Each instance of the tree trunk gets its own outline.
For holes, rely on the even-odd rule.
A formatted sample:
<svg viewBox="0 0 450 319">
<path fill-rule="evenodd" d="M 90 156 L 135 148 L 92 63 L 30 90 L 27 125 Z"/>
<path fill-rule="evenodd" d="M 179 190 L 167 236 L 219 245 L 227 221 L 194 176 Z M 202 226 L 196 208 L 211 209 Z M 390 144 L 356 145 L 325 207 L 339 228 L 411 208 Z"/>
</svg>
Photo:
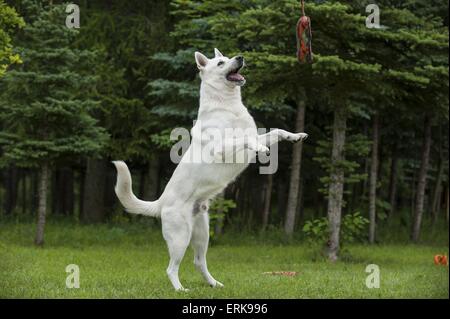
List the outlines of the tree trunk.
<svg viewBox="0 0 450 319">
<path fill-rule="evenodd" d="M 442 133 L 440 128 L 439 133 L 439 158 L 438 171 L 437 176 L 435 182 L 433 195 L 431 205 L 432 219 L 433 227 L 437 221 L 438 214 L 439 208 L 440 197 L 442 190 L 442 183 L 444 172 L 445 167 L 444 165 L 445 161 L 443 153 L 442 140 Z"/>
<path fill-rule="evenodd" d="M 264 231 L 266 228 L 268 224 L 270 212 L 271 204 L 271 199 L 273 184 L 273 174 L 268 174 L 266 178 L 266 182 L 264 186 L 264 204 L 262 216 L 262 230 Z"/>
<path fill-rule="evenodd" d="M 36 210 L 38 209 L 39 203 L 39 175 L 34 169 L 31 175 L 31 214 L 34 215 Z"/>
<path fill-rule="evenodd" d="M 60 172 L 58 168 L 54 168 L 49 174 L 50 192 L 50 211 L 51 215 L 56 215 L 61 213 L 60 208 L 60 203 L 62 202 L 61 193 L 60 183 L 58 183 L 60 178 Z"/>
<path fill-rule="evenodd" d="M 145 174 L 142 182 L 144 183 L 142 190 L 142 199 L 151 201 L 156 200 L 158 196 L 159 180 L 159 176 L 160 164 L 159 157 L 155 156 L 148 162 L 148 167 Z"/>
<path fill-rule="evenodd" d="M 426 182 L 429 160 L 431 144 L 432 140 L 431 133 L 431 123 L 430 118 L 426 115 L 425 121 L 424 136 L 422 150 L 422 156 L 417 185 L 416 196 L 416 201 L 414 210 L 414 214 L 412 235 L 412 239 L 414 242 L 418 242 L 420 234 L 420 229 L 422 220 L 424 205 L 424 201 L 426 186 Z"/>
<path fill-rule="evenodd" d="M 281 173 L 283 174 L 277 174 L 279 175 L 277 179 L 278 180 L 277 187 L 277 202 L 278 212 L 279 218 L 280 218 L 282 222 L 285 216 L 287 199 L 287 187 L 286 178 L 285 174 Z"/>
<path fill-rule="evenodd" d="M 293 145 L 291 168 L 291 172 L 290 181 L 289 191 L 286 214 L 284 229 L 287 236 L 292 236 L 294 230 L 296 213 L 297 209 L 299 189 L 300 185 L 301 171 L 302 149 L 303 144 L 301 141 Z M 304 93 L 297 103 L 297 114 L 295 128 L 295 132 L 304 132 L 305 110 L 305 95 Z"/>
<path fill-rule="evenodd" d="M 78 205 L 78 219 L 80 220 L 83 218 L 84 214 L 84 206 L 83 208 L 84 202 L 84 198 L 85 190 L 84 192 L 85 182 L 85 173 L 86 173 L 84 169 L 80 169 L 79 172 L 79 186 Z"/>
<path fill-rule="evenodd" d="M 377 186 L 378 166 L 378 158 L 379 136 L 379 116 L 377 112 L 374 116 L 373 121 L 372 153 L 371 160 L 370 172 L 369 193 L 369 218 L 370 222 L 369 229 L 369 241 L 372 245 L 375 241 L 376 223 L 376 190 Z"/>
<path fill-rule="evenodd" d="M 446 194 L 446 221 L 448 225 L 449 221 L 449 215 L 450 205 L 449 198 L 450 200 L 449 195 L 449 185 L 447 185 Z"/>
<path fill-rule="evenodd" d="M 24 169 L 22 169 L 22 184 L 21 188 L 22 192 L 22 214 L 25 215 L 27 211 L 27 205 L 28 201 L 27 194 L 28 196 L 27 183 L 27 171 Z"/>
<path fill-rule="evenodd" d="M 114 168 L 111 163 L 104 163 L 108 165 L 105 174 L 104 192 L 104 209 L 106 218 L 110 217 L 114 211 L 114 210 L 118 203 L 117 199 L 117 195 L 115 193 L 114 188 L 116 181 L 117 177 Z M 155 221 L 157 219 L 152 219 Z M 127 216 L 129 217 L 129 213 Z"/>
<path fill-rule="evenodd" d="M 75 203 L 74 202 L 74 173 L 73 168 L 69 167 L 68 167 L 63 170 L 64 176 L 64 198 L 65 198 L 63 211 L 65 215 L 68 215 L 73 216 Z"/>
<path fill-rule="evenodd" d="M 417 175 L 417 171 L 414 164 L 413 169 L 413 176 L 412 176 L 410 189 L 411 189 L 410 203 L 410 207 L 411 207 L 410 211 L 411 221 L 414 217 L 415 204 L 416 194 L 416 185 Z"/>
<path fill-rule="evenodd" d="M 318 216 L 321 216 L 321 214 L 323 210 L 323 205 L 324 201 L 321 194 L 317 191 L 314 191 L 312 195 L 312 199 L 313 207 L 315 207 L 316 208 L 312 211 L 312 215 L 311 218 L 315 219 L 317 215 Z M 318 182 L 316 181 L 314 181 L 313 185 L 311 185 L 313 190 L 314 189 L 316 190 L 320 187 Z"/>
<path fill-rule="evenodd" d="M 378 155 L 377 176 L 377 180 L 381 180 L 381 177 L 383 173 L 383 165 L 385 164 L 384 155 L 384 148 L 379 146 L 382 145 L 382 142 L 380 134 L 381 134 L 380 131 L 378 132 Z M 379 189 L 378 193 L 378 197 L 382 197 L 382 189 Z M 379 131 L 380 130 L 380 124 L 379 122 Z"/>
<path fill-rule="evenodd" d="M 344 177 L 344 171 L 340 164 L 340 162 L 344 160 L 344 151 L 347 122 L 345 106 L 338 105 L 334 112 L 333 139 L 333 144 L 331 160 L 332 164 L 332 170 L 330 175 L 330 179 L 328 199 L 328 216 L 330 231 L 330 238 L 328 243 L 329 247 L 328 256 L 331 261 L 335 261 L 338 259 L 340 235 L 341 214 L 343 201 Z"/>
<path fill-rule="evenodd" d="M 17 202 L 18 190 L 18 170 L 16 166 L 12 165 L 5 170 L 5 192 L 4 213 L 9 216 L 14 210 L 16 206 Z"/>
<path fill-rule="evenodd" d="M 261 183 L 255 183 L 254 177 L 253 179 L 252 176 L 253 175 L 249 175 L 250 190 L 253 190 L 248 192 L 248 204 L 249 202 L 247 213 L 248 211 L 247 225 L 248 229 L 251 229 L 253 225 L 254 218 L 255 212 L 261 211 L 262 205 L 261 196 L 262 188 L 260 184 Z M 258 216 L 259 218 L 259 213 Z"/>
<path fill-rule="evenodd" d="M 437 221 L 439 206 L 440 193 L 442 192 L 442 188 L 441 188 L 444 172 L 444 161 L 441 157 L 439 160 L 439 165 L 436 179 L 434 187 L 432 201 L 431 205 L 431 209 L 433 224 Z"/>
<path fill-rule="evenodd" d="M 39 200 L 38 209 L 38 215 L 37 228 L 35 240 L 35 245 L 42 246 L 44 243 L 44 231 L 46 220 L 47 198 L 48 178 L 49 172 L 48 163 L 46 162 L 42 164 L 41 169 L 39 180 L 38 193 Z"/>
<path fill-rule="evenodd" d="M 361 199 L 365 197 L 367 193 L 368 185 L 368 179 L 366 178 L 365 177 L 362 181 L 362 186 Z M 369 160 L 366 156 L 364 159 L 364 174 L 365 176 L 369 176 Z M 368 125 L 365 121 L 364 123 L 364 127 L 363 132 L 364 136 L 368 136 L 369 132 Z"/>
<path fill-rule="evenodd" d="M 72 169 L 67 167 L 55 169 L 52 175 L 52 187 L 51 185 L 52 193 L 52 197 L 51 201 L 52 205 L 52 214 L 63 215 L 72 215 L 74 208 L 74 186 L 73 173 Z"/>
<path fill-rule="evenodd" d="M 394 147 L 392 155 L 390 171 L 389 192 L 389 198 L 390 208 L 388 217 L 389 219 L 395 214 L 397 201 L 397 181 L 398 163 L 399 159 L 398 152 L 398 146 L 397 141 L 394 146 Z"/>
<path fill-rule="evenodd" d="M 107 163 L 105 160 L 101 159 L 90 158 L 87 162 L 87 166 L 85 178 L 83 212 L 82 217 L 82 221 L 86 223 L 94 223 L 103 222 L 106 216 L 105 204 L 104 202 L 105 196 L 104 189 L 105 191 L 105 186 Z"/>
<path fill-rule="evenodd" d="M 296 213 L 296 224 L 299 225 L 303 219 L 304 205 L 304 180 L 303 177 L 300 181 L 300 184 L 298 197 L 298 201 Z"/>
</svg>

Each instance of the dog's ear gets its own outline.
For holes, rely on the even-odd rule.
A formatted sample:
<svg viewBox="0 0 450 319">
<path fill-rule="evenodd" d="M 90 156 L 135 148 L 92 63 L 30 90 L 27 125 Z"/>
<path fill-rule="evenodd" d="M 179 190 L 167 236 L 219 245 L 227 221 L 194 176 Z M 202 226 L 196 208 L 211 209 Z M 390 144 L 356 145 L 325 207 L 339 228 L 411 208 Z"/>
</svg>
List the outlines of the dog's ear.
<svg viewBox="0 0 450 319">
<path fill-rule="evenodd" d="M 209 60 L 208 59 L 206 56 L 199 52 L 195 52 L 195 58 L 197 65 L 198 69 L 201 70 L 206 66 Z"/>
<path fill-rule="evenodd" d="M 215 57 L 218 58 L 223 57 L 223 54 L 216 48 L 214 49 L 215 55 Z"/>
</svg>

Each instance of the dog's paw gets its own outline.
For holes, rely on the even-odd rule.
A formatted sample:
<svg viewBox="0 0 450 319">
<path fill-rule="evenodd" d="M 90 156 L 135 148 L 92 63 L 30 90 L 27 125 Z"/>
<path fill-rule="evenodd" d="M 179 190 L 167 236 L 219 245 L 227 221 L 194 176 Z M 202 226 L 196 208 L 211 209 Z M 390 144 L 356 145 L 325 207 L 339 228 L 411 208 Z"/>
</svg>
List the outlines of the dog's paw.
<svg viewBox="0 0 450 319">
<path fill-rule="evenodd" d="M 268 153 L 270 152 L 269 148 L 267 146 L 260 144 L 258 144 L 256 148 L 256 150 L 257 152 Z"/>
<path fill-rule="evenodd" d="M 221 288 L 225 286 L 221 283 L 222 282 L 217 281 L 216 280 L 215 284 L 212 284 L 211 287 L 216 288 Z"/>
<path fill-rule="evenodd" d="M 189 289 L 187 289 L 182 287 L 178 289 L 176 289 L 176 291 L 181 292 L 189 292 Z"/>
<path fill-rule="evenodd" d="M 250 150 L 258 152 L 269 153 L 269 151 L 270 151 L 268 147 L 262 144 L 258 143 L 256 139 L 250 139 L 248 142 L 247 146 Z"/>
<path fill-rule="evenodd" d="M 294 142 L 302 141 L 308 138 L 308 134 L 304 133 L 298 133 L 288 136 L 287 138 L 289 141 Z"/>
</svg>

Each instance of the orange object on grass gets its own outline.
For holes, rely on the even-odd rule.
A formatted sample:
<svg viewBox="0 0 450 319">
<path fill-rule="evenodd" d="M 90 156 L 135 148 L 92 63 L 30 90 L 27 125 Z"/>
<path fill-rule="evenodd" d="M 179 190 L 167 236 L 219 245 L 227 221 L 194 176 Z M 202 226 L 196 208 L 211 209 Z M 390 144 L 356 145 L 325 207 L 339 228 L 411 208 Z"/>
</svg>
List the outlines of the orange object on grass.
<svg viewBox="0 0 450 319">
<path fill-rule="evenodd" d="M 434 257 L 434 261 L 435 265 L 441 265 L 448 266 L 448 260 L 446 255 L 435 255 Z"/>
</svg>

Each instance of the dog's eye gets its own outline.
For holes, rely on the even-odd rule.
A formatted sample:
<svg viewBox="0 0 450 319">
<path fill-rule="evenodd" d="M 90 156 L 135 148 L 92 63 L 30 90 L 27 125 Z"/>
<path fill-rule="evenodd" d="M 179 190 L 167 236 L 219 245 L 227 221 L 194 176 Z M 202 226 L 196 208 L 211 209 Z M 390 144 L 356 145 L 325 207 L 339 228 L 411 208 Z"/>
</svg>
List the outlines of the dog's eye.
<svg viewBox="0 0 450 319">
<path fill-rule="evenodd" d="M 218 66 L 220 66 L 224 64 L 224 61 L 219 61 L 217 65 Z"/>
</svg>

